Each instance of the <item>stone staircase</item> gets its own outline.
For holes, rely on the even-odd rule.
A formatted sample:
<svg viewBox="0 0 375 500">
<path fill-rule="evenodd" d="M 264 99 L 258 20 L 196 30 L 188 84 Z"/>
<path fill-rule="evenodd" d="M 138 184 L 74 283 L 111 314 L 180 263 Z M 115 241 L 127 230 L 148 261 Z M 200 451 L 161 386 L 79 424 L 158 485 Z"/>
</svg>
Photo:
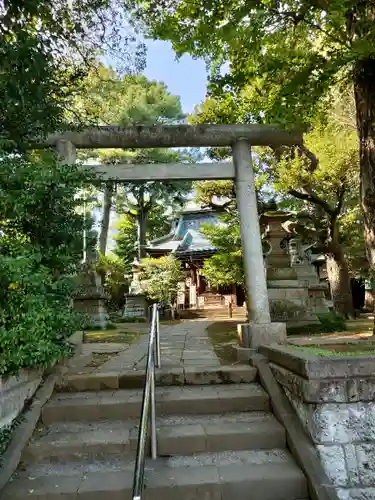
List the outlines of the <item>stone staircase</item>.
<svg viewBox="0 0 375 500">
<path fill-rule="evenodd" d="M 227 305 L 222 305 L 222 306 L 214 308 L 205 307 L 204 309 L 188 309 L 180 311 L 181 318 L 186 319 L 205 319 L 211 321 L 219 321 L 229 319 L 229 310 Z M 245 321 L 246 319 L 246 309 L 243 307 L 233 306 L 232 311 L 232 319 L 242 320 Z"/>
<path fill-rule="evenodd" d="M 196 369 L 196 376 L 173 379 L 158 373 L 159 386 L 156 390 L 157 429 L 159 458 L 155 461 L 148 459 L 146 464 L 144 500 L 304 500 L 308 498 L 306 479 L 286 448 L 285 431 L 270 411 L 269 397 L 256 380 L 256 370 L 249 366 L 217 368 L 217 376 L 213 376 L 213 370 Z M 41 421 L 30 443 L 24 452 L 23 461 L 14 477 L 0 496 L 4 500 L 131 500 L 133 475 L 142 393 L 140 388 L 79 392 L 80 387 L 95 387 L 91 382 L 76 384 L 70 378 L 62 389 L 69 392 L 56 393 L 43 409 Z M 122 387 L 126 386 L 126 378 L 122 376 Z M 135 383 L 129 373 L 129 385 Z"/>
</svg>

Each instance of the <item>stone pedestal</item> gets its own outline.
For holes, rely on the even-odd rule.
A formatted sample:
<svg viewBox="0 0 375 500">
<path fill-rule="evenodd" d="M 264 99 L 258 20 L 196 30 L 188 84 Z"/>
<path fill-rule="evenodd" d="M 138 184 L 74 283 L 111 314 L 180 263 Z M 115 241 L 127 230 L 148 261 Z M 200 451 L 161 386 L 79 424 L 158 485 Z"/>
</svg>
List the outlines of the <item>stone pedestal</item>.
<svg viewBox="0 0 375 500">
<path fill-rule="evenodd" d="M 94 327 L 105 328 L 109 318 L 106 307 L 106 301 L 107 297 L 101 284 L 101 277 L 86 264 L 81 274 L 77 277 L 78 285 L 74 301 L 74 310 L 78 313 L 86 315 L 89 321 L 89 326 Z"/>
<path fill-rule="evenodd" d="M 95 297 L 92 293 L 90 296 L 79 296 L 74 299 L 74 310 L 78 313 L 87 315 L 89 318 L 90 326 L 105 327 L 109 317 L 107 313 L 106 304 L 105 305 L 106 296 L 99 294 L 98 293 Z"/>
<path fill-rule="evenodd" d="M 137 294 L 127 294 L 126 296 L 124 309 L 123 313 L 123 317 L 133 318 L 137 318 L 148 319 L 148 303 L 146 299 L 143 295 Z"/>
</svg>

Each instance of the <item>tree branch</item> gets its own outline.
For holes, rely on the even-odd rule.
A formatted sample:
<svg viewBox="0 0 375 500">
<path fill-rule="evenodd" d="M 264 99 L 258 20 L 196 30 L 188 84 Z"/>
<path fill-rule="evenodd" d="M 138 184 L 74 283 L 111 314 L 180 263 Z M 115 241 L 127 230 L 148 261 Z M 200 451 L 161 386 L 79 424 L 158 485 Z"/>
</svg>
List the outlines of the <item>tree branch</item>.
<svg viewBox="0 0 375 500">
<path fill-rule="evenodd" d="M 297 198 L 314 204 L 319 206 L 324 209 L 325 212 L 330 215 L 334 215 L 335 210 L 326 202 L 313 193 L 303 193 L 299 191 L 293 189 L 288 191 L 289 194 Z"/>
<path fill-rule="evenodd" d="M 344 196 L 346 192 L 346 187 L 344 183 L 343 182 L 339 188 L 338 187 L 337 194 L 337 202 L 335 212 L 336 212 L 336 216 L 340 215 L 341 210 L 343 205 L 344 200 Z"/>
</svg>

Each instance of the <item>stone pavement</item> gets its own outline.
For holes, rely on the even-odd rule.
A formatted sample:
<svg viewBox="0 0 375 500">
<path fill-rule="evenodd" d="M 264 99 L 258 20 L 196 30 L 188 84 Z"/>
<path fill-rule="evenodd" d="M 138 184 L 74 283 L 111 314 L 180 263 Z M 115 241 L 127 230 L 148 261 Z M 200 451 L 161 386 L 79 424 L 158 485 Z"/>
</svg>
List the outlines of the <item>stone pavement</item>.
<svg viewBox="0 0 375 500">
<path fill-rule="evenodd" d="M 212 368 L 221 366 L 220 361 L 216 355 L 207 335 L 206 328 L 212 323 L 204 321 L 189 321 L 171 325 L 160 325 L 161 360 L 163 370 L 170 368 L 203 367 L 208 367 Z M 144 370 L 146 363 L 146 359 L 149 335 L 147 334 L 136 342 L 103 364 L 97 371 L 97 373 L 130 370 Z"/>
</svg>

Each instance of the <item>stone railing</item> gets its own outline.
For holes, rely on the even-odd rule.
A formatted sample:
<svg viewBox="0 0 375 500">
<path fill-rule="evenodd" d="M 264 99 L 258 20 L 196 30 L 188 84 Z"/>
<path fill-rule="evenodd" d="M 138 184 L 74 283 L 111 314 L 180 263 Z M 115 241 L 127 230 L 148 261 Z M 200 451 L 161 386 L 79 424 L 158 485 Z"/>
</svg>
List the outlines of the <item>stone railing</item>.
<svg viewBox="0 0 375 500">
<path fill-rule="evenodd" d="M 313 441 L 325 471 L 335 487 L 339 498 L 343 500 L 375 499 L 375 357 L 349 356 L 320 357 L 295 348 L 276 346 L 262 346 L 261 352 L 268 358 L 272 372 L 293 406 L 303 426 Z"/>
</svg>

